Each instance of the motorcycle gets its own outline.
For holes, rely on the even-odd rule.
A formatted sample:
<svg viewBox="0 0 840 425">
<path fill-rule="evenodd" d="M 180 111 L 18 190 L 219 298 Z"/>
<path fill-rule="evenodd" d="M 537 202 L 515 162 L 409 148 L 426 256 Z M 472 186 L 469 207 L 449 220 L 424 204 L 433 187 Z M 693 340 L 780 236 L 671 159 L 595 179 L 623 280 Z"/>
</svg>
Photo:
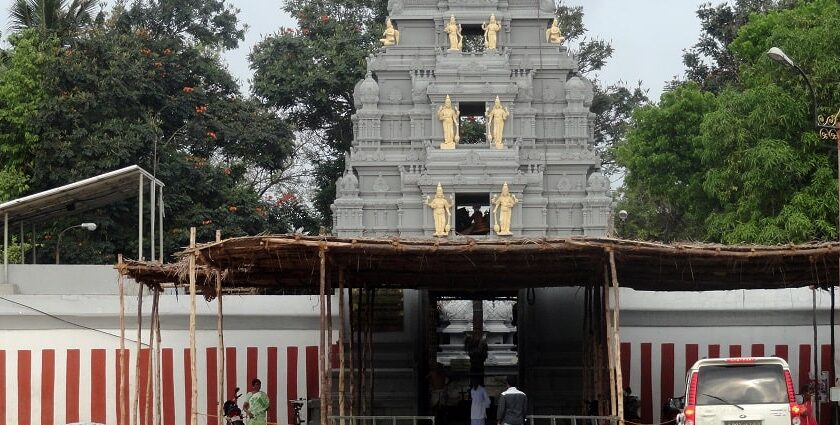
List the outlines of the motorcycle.
<svg viewBox="0 0 840 425">
<path fill-rule="evenodd" d="M 226 425 L 244 425 L 244 422 L 242 412 L 238 405 L 238 398 L 242 395 L 239 393 L 240 387 L 235 387 L 234 396 L 223 404 L 223 409 Z"/>
</svg>

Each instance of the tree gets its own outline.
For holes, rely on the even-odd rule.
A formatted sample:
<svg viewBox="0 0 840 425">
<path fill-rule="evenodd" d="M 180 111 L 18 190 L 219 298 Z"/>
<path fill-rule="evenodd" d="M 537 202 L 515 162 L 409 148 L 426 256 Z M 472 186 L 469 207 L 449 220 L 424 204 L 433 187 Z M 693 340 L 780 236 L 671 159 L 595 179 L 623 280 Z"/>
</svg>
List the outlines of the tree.
<svg viewBox="0 0 840 425">
<path fill-rule="evenodd" d="M 27 190 L 29 177 L 26 170 L 33 168 L 31 159 L 39 139 L 36 127 L 38 107 L 45 97 L 43 70 L 55 63 L 51 51 L 57 48 L 57 40 L 53 38 L 41 39 L 32 30 L 12 37 L 10 51 L 4 52 L 3 71 L 0 75 L 0 155 L 4 159 L 0 165 L 0 202 L 14 197 Z"/>
<path fill-rule="evenodd" d="M 26 29 L 33 29 L 45 34 L 56 36 L 63 40 L 73 36 L 93 22 L 93 12 L 97 4 L 97 0 L 73 0 L 68 4 L 67 0 L 14 0 L 10 12 L 11 29 L 15 31 Z"/>
<path fill-rule="evenodd" d="M 728 47 L 738 34 L 738 30 L 749 21 L 751 14 L 762 14 L 774 10 L 791 7 L 796 4 L 796 0 L 737 0 L 733 3 L 726 2 L 715 5 L 705 3 L 700 5 L 696 12 L 701 24 L 701 33 L 699 41 L 683 53 L 683 62 L 686 67 L 686 80 L 696 82 L 701 88 L 717 93 L 727 86 L 738 83 L 738 69 L 740 64 Z"/>
<path fill-rule="evenodd" d="M 146 168 L 167 184 L 166 197 L 168 253 L 186 245 L 189 227 L 197 225 L 200 239 L 211 240 L 217 228 L 227 237 L 271 231 L 284 232 L 302 226 L 314 227 L 299 206 L 274 195 L 275 183 L 254 179 L 255 175 L 272 174 L 286 165 L 292 150 L 292 130 L 276 112 L 255 99 L 243 98 L 234 79 L 220 62 L 217 51 L 234 45 L 243 36 L 233 10 L 220 0 L 184 2 L 180 1 L 138 2 L 126 8 L 119 3 L 108 16 L 70 44 L 41 49 L 38 53 L 49 58 L 49 66 L 33 66 L 39 72 L 31 74 L 42 88 L 42 96 L 32 101 L 33 108 L 23 121 L 37 137 L 24 147 L 15 140 L 0 141 L 0 150 L 21 150 L 20 171 L 28 176 L 29 191 L 42 190 L 133 164 Z M 112 261 L 115 251 L 133 255 L 126 247 L 134 247 L 136 207 L 133 201 L 85 214 L 101 226 L 85 246 L 66 251 L 66 261 Z M 43 232 L 48 246 L 62 223 L 58 222 Z M 10 62 L 15 65 L 18 52 L 17 46 Z M 13 112 L 20 101 L 8 108 Z"/>
<path fill-rule="evenodd" d="M 727 243 L 763 243 L 770 244 L 836 239 L 837 197 L 835 154 L 814 132 L 808 110 L 809 96 L 798 75 L 770 61 L 765 52 L 772 46 L 782 47 L 811 76 L 817 88 L 817 102 L 822 105 L 840 105 L 836 75 L 840 72 L 840 48 L 831 41 L 840 19 L 840 6 L 829 0 L 800 3 L 793 8 L 752 15 L 729 46 L 729 53 L 740 66 L 737 76 L 740 85 L 727 87 L 718 94 L 703 93 L 697 85 L 688 84 L 664 96 L 660 105 L 640 109 L 633 115 L 634 123 L 619 157 L 627 169 L 623 198 L 618 207 L 631 209 L 631 219 L 622 235 L 664 240 L 695 239 Z M 662 210 L 673 205 L 692 214 L 679 216 L 682 232 L 672 233 L 662 222 L 668 222 L 670 210 Z M 668 157 L 676 145 L 687 151 Z M 681 103 L 672 102 L 675 95 L 686 99 Z"/>
<path fill-rule="evenodd" d="M 297 29 L 283 28 L 255 46 L 250 56 L 251 67 L 254 71 L 253 91 L 266 103 L 283 111 L 299 132 L 306 133 L 306 139 L 319 144 L 319 155 L 312 158 L 315 187 L 314 204 L 324 223 L 331 223 L 331 212 L 329 208 L 335 198 L 335 182 L 345 167 L 343 154 L 349 150 L 353 135 L 351 117 L 355 110 L 353 102 L 353 90 L 356 83 L 364 77 L 366 66 L 365 58 L 373 51 L 384 26 L 386 0 L 346 0 L 336 1 L 286 0 L 284 9 L 297 20 Z"/>
</svg>

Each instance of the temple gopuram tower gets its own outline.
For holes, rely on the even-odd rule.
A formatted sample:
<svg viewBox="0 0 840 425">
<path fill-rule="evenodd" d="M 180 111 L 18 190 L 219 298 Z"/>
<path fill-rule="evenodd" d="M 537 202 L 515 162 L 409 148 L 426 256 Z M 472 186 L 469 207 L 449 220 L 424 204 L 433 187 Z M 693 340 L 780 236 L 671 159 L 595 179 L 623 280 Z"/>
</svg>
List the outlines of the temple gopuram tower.
<svg viewBox="0 0 840 425">
<path fill-rule="evenodd" d="M 465 233 L 474 236 L 498 237 L 497 232 L 468 228 L 476 208 L 487 218 L 489 229 L 497 225 L 491 202 L 506 182 L 517 201 L 510 213 L 511 236 L 605 235 L 610 213 L 609 183 L 600 170 L 600 161 L 593 148 L 592 84 L 578 73 L 578 65 L 553 26 L 554 2 L 543 0 L 389 0 L 390 25 L 383 36 L 383 47 L 368 58 L 366 77 L 355 86 L 354 139 L 344 175 L 337 181 L 337 198 L 333 206 L 333 233 L 344 237 L 373 236 L 432 237 L 435 233 L 433 210 L 426 205 L 426 197 L 434 198 L 438 183 L 452 206 L 448 238 Z M 496 98 L 505 114 L 495 114 L 503 128 L 494 128 L 487 113 L 494 111 Z M 453 126 L 457 143 L 446 143 L 446 125 Z M 440 118 L 449 97 L 451 105 L 450 123 Z M 488 45 L 488 38 L 495 38 L 495 49 Z"/>
<path fill-rule="evenodd" d="M 366 76 L 354 89 L 353 141 L 343 176 L 337 180 L 337 198 L 333 205 L 333 234 L 340 237 L 471 238 L 563 237 L 573 235 L 603 236 L 607 233 L 610 214 L 609 184 L 594 149 L 594 115 L 589 110 L 593 97 L 593 84 L 578 73 L 577 59 L 568 51 L 554 17 L 555 7 L 552 0 L 388 0 L 389 18 L 378 50 L 368 58 Z M 581 336 L 583 309 L 575 288 L 536 289 L 501 295 L 512 302 L 513 317 L 503 325 L 518 337 L 511 347 L 489 347 L 513 361 L 496 371 L 500 374 L 518 370 L 536 414 L 576 413 L 581 405 L 582 367 Z M 457 350 L 455 339 L 443 341 L 453 328 L 434 316 L 437 301 L 451 295 L 409 290 L 398 292 L 388 311 L 398 312 L 375 330 L 376 395 L 372 411 L 376 414 L 425 414 L 429 412 L 429 370 L 447 343 Z M 541 332 L 540 323 L 564 323 L 569 331 Z M 464 300 L 491 299 L 479 285 Z M 487 382 L 492 395 L 499 389 Z M 486 378 L 494 373 L 488 365 Z"/>
</svg>

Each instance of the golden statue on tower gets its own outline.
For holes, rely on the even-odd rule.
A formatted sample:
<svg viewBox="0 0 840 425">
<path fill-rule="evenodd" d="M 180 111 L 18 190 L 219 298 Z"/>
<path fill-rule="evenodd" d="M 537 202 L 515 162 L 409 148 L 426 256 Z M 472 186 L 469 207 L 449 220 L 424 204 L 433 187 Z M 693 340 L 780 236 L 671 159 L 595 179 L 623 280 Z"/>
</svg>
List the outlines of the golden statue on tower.
<svg viewBox="0 0 840 425">
<path fill-rule="evenodd" d="M 558 19 L 554 18 L 552 23 L 550 27 L 545 31 L 546 41 L 553 44 L 559 44 L 564 43 L 565 39 L 562 34 L 558 24 Z"/>
<path fill-rule="evenodd" d="M 436 191 L 435 197 L 430 199 L 428 195 L 426 197 L 425 204 L 431 208 L 433 212 L 435 231 L 434 236 L 439 237 L 447 237 L 451 229 L 451 209 L 454 203 L 447 200 L 444 195 L 441 183 L 438 183 Z"/>
<path fill-rule="evenodd" d="M 484 32 L 484 41 L 486 49 L 497 49 L 497 34 L 501 29 L 501 25 L 498 23 L 494 14 L 492 14 L 489 23 L 482 23 L 481 27 Z"/>
<path fill-rule="evenodd" d="M 460 112 L 458 108 L 453 107 L 449 95 L 447 95 L 445 99 L 444 104 L 440 106 L 437 112 L 437 118 L 441 121 L 443 130 L 443 142 L 440 147 L 441 149 L 448 150 L 455 149 L 456 144 L 459 140 L 459 116 Z"/>
<path fill-rule="evenodd" d="M 511 225 L 512 209 L 519 201 L 516 196 L 510 193 L 507 182 L 505 182 L 501 192 L 499 195 L 493 195 L 490 203 L 494 205 L 493 214 L 496 219 L 494 226 L 494 230 L 498 236 L 508 236 L 512 235 L 510 229 Z M 497 218 L 495 217 L 497 212 L 499 211 Z"/>
<path fill-rule="evenodd" d="M 450 19 L 448 23 L 444 28 L 444 32 L 448 34 L 449 46 L 450 44 L 449 51 L 461 51 L 463 39 L 461 31 L 461 26 L 457 22 L 454 15 L 451 15 Z"/>
<path fill-rule="evenodd" d="M 490 109 L 488 108 L 486 112 L 487 122 L 488 141 L 494 144 L 497 149 L 503 149 L 503 136 L 505 121 L 509 115 L 509 110 L 501 106 L 500 98 L 496 96 L 494 108 Z"/>
<path fill-rule="evenodd" d="M 386 27 L 383 33 L 383 37 L 379 41 L 383 43 L 383 46 L 388 46 L 395 45 L 399 44 L 399 39 L 400 35 L 399 31 L 395 29 L 391 20 L 390 17 L 386 19 Z"/>
</svg>

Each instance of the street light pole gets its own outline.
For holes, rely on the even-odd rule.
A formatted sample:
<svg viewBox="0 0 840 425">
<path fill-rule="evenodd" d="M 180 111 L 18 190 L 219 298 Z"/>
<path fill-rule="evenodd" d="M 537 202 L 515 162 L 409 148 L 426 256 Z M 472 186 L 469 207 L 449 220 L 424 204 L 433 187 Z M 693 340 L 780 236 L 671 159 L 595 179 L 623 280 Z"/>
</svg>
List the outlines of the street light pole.
<svg viewBox="0 0 840 425">
<path fill-rule="evenodd" d="M 83 228 L 89 231 L 94 231 L 97 227 L 96 223 L 82 223 L 82 224 L 70 226 L 64 229 L 58 234 L 56 243 L 55 254 L 55 260 L 56 264 L 60 264 L 60 253 L 61 239 L 63 234 L 67 231 L 74 228 Z"/>
<path fill-rule="evenodd" d="M 817 107 L 815 91 L 806 73 L 789 57 L 779 47 L 771 47 L 766 54 L 774 61 L 785 66 L 794 68 L 803 78 L 811 96 L 810 109 L 810 115 L 813 126 L 823 140 L 835 140 L 837 149 L 838 185 L 837 189 L 838 197 L 838 223 L 837 232 L 840 241 L 840 109 L 836 114 L 826 117 L 817 115 Z M 835 295 L 834 284 L 830 289 L 831 304 L 830 319 L 830 346 L 832 354 L 831 371 L 836 363 L 835 336 Z M 816 310 L 814 314 L 814 374 L 815 380 L 819 380 L 819 372 L 817 368 Z M 834 425 L 835 419 L 834 407 L 832 404 L 830 412 L 830 423 Z M 840 256 L 838 256 L 838 282 L 840 282 Z M 819 422 L 820 409 L 816 409 L 816 418 Z M 829 386 L 834 386 L 835 382 L 830 382 Z M 814 308 L 816 308 L 816 301 L 814 297 Z"/>
</svg>

